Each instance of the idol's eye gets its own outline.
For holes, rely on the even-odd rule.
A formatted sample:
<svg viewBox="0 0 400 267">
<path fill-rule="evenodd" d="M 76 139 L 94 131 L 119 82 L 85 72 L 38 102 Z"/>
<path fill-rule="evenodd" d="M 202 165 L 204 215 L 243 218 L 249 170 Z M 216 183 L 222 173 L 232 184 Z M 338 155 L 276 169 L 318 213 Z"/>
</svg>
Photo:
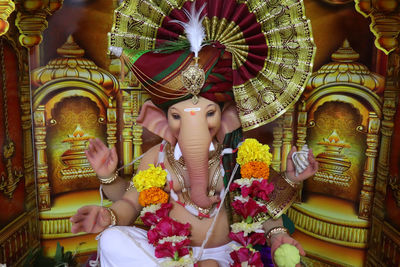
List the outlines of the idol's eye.
<svg viewBox="0 0 400 267">
<path fill-rule="evenodd" d="M 172 118 L 176 120 L 179 120 L 181 118 L 179 114 L 174 113 L 170 115 L 172 116 Z"/>
<path fill-rule="evenodd" d="M 207 112 L 207 117 L 211 117 L 215 115 L 215 111 L 213 110 L 211 110 Z"/>
</svg>

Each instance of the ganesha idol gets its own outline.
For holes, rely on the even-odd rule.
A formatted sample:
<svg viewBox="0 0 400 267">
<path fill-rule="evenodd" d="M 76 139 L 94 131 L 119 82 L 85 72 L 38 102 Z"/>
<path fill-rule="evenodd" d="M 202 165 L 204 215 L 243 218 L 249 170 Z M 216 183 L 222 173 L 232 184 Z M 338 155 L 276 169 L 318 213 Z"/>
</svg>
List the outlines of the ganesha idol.
<svg viewBox="0 0 400 267">
<path fill-rule="evenodd" d="M 297 152 L 295 147 L 289 152 L 285 173 L 278 173 L 269 167 L 272 156 L 267 145 L 263 145 L 254 139 L 243 139 L 243 130 L 250 130 L 274 120 L 297 101 L 311 72 L 314 49 L 309 22 L 304 16 L 302 2 L 292 1 L 279 2 L 222 0 L 172 1 L 124 1 L 115 12 L 115 21 L 110 35 L 110 50 L 124 61 L 152 98 L 143 104 L 137 122 L 163 139 L 162 143 L 148 150 L 142 158 L 137 172 L 130 182 L 118 177 L 116 148 L 107 148 L 99 139 L 91 140 L 86 155 L 102 184 L 102 190 L 113 203 L 111 207 L 83 206 L 72 218 L 72 232 L 99 233 L 98 253 L 101 266 L 234 266 L 265 266 L 259 250 L 268 245 L 273 262 L 281 266 L 282 252 L 294 256 L 292 266 L 299 265 L 299 255 L 305 254 L 300 244 L 290 236 L 281 217 L 294 200 L 300 183 L 317 172 L 318 166 L 310 149 L 300 172 L 293 163 L 292 154 Z M 138 217 L 142 219 L 145 229 L 132 225 Z"/>
</svg>

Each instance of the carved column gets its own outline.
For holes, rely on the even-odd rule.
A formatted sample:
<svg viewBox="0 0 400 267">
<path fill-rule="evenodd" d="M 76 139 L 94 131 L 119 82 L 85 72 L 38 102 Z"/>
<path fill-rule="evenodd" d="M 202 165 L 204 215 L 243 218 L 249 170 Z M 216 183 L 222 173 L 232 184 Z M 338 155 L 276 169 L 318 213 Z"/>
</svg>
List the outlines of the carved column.
<svg viewBox="0 0 400 267">
<path fill-rule="evenodd" d="M 293 140 L 293 131 L 292 133 L 293 125 L 293 116 L 294 110 L 295 109 L 291 108 L 283 115 L 283 142 L 282 146 L 281 171 L 285 171 L 286 169 L 286 164 L 287 156 L 289 153 L 291 149 Z"/>
<path fill-rule="evenodd" d="M 44 105 L 40 105 L 34 113 L 34 126 L 35 124 L 34 133 L 35 144 L 36 156 L 36 163 L 37 169 L 36 171 L 38 182 L 39 203 L 38 203 L 40 211 L 50 210 L 50 190 L 48 176 L 48 170 L 46 150 L 47 146 L 45 139 L 46 137 L 46 128 L 45 113 L 45 109 Z"/>
<path fill-rule="evenodd" d="M 281 116 L 280 118 L 276 120 L 276 125 L 273 129 L 273 142 L 272 147 L 273 145 L 273 152 L 272 150 L 273 157 L 271 163 L 272 167 L 275 171 L 280 172 L 281 168 L 281 156 L 282 158 L 281 152 L 282 146 L 283 140 L 282 142 L 283 134 L 282 121 Z"/>
<path fill-rule="evenodd" d="M 122 122 L 123 126 L 122 131 L 122 143 L 123 165 L 129 164 L 133 159 L 133 133 L 132 128 L 133 130 L 132 115 L 132 106 L 131 95 L 127 91 L 122 91 Z M 133 166 L 128 166 L 123 169 L 123 174 L 128 175 L 133 173 Z"/>
<path fill-rule="evenodd" d="M 379 143 L 378 136 L 380 125 L 380 120 L 375 112 L 370 112 L 369 115 L 368 129 L 366 141 L 367 145 L 366 154 L 367 158 L 366 159 L 363 175 L 363 183 L 360 196 L 359 213 L 359 218 L 369 220 L 372 205 L 373 193 L 374 191 L 375 177 L 376 159 L 378 152 L 377 148 Z"/>
<path fill-rule="evenodd" d="M 304 100 L 302 100 L 299 105 L 298 107 L 297 122 L 297 138 L 296 142 L 297 150 L 301 150 L 304 145 L 306 144 L 307 128 L 307 115 L 306 104 Z"/>
<path fill-rule="evenodd" d="M 117 133 L 117 118 L 116 101 L 111 97 L 109 97 L 109 105 L 107 109 L 107 143 L 110 148 L 115 146 L 117 142 L 116 131 Z"/>
<path fill-rule="evenodd" d="M 137 158 L 138 157 L 142 154 L 142 150 L 141 146 L 143 143 L 142 136 L 143 130 L 142 126 L 136 123 L 136 120 L 139 115 L 140 107 L 144 101 L 143 100 L 143 96 L 141 91 L 139 90 L 133 90 L 135 91 L 131 91 L 132 107 L 132 114 L 133 128 L 132 126 L 133 134 L 133 148 L 134 153 L 133 158 Z M 141 162 L 137 161 L 134 166 L 135 166 L 135 170 L 137 169 L 140 163 Z"/>
<path fill-rule="evenodd" d="M 15 22 L 21 34 L 19 38 L 20 44 L 28 48 L 31 48 L 39 44 L 42 40 L 42 34 L 44 30 L 48 27 L 47 16 L 50 15 L 56 11 L 62 6 L 63 0 L 51 0 L 47 1 L 39 0 L 16 0 L 15 3 L 16 3 L 18 12 L 16 22 Z"/>
</svg>

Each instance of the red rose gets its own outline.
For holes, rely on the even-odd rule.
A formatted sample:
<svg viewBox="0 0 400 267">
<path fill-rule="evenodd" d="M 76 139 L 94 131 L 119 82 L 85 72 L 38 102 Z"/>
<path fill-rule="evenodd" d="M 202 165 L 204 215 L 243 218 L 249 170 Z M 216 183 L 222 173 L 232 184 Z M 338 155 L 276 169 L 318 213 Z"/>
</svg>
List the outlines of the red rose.
<svg viewBox="0 0 400 267">
<path fill-rule="evenodd" d="M 259 252 L 254 252 L 254 253 L 247 248 L 243 247 L 238 250 L 233 251 L 229 254 L 234 261 L 234 265 L 231 266 L 241 266 L 240 262 L 248 262 L 249 265 L 258 267 L 262 267 L 264 266 L 261 260 L 261 257 Z"/>
<path fill-rule="evenodd" d="M 252 233 L 246 236 L 244 236 L 244 232 L 240 232 L 236 233 L 230 232 L 229 235 L 230 238 L 235 241 L 239 243 L 243 246 L 246 247 L 251 244 L 253 246 L 258 244 L 263 245 L 264 245 L 266 240 L 265 239 L 264 233 Z"/>
<path fill-rule="evenodd" d="M 155 256 L 158 258 L 169 257 L 175 259 L 175 256 L 182 257 L 189 254 L 188 244 L 189 246 L 190 242 L 190 239 L 186 239 L 182 241 L 177 243 L 170 242 L 166 242 L 162 244 L 158 244 L 155 249 Z M 176 254 L 177 251 L 177 256 Z"/>
<path fill-rule="evenodd" d="M 241 202 L 240 200 L 236 200 L 232 202 L 232 206 L 238 214 L 242 216 L 245 220 L 248 216 L 253 217 L 259 213 L 263 212 L 267 212 L 267 210 L 266 206 L 262 205 L 263 206 L 259 206 L 256 201 L 251 198 L 246 202 Z"/>
<path fill-rule="evenodd" d="M 257 180 L 254 180 L 250 187 L 245 186 L 241 188 L 241 193 L 243 197 L 245 197 L 250 196 L 254 198 L 255 197 L 262 199 L 265 201 L 269 201 L 270 200 L 269 195 L 274 190 L 274 186 L 272 183 L 268 183 L 268 179 L 263 179 L 261 182 Z"/>
<path fill-rule="evenodd" d="M 154 225 L 161 219 L 168 216 L 169 213 L 172 208 L 172 204 L 170 203 L 165 203 L 161 205 L 160 209 L 159 209 L 154 213 L 150 212 L 146 212 L 141 218 L 141 219 L 146 226 L 150 226 Z"/>
<path fill-rule="evenodd" d="M 189 236 L 190 232 L 189 227 L 190 229 L 190 225 L 189 223 L 183 224 L 178 222 L 174 220 L 169 217 L 164 217 L 157 223 L 155 227 L 147 232 L 148 239 L 150 243 L 154 245 L 158 243 L 159 240 L 165 237 L 172 236 Z"/>
</svg>

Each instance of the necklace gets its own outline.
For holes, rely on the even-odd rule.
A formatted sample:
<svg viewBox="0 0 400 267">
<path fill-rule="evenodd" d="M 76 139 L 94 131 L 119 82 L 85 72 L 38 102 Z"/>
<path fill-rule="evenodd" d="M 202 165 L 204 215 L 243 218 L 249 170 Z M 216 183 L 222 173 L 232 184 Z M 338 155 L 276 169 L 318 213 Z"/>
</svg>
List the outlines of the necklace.
<svg viewBox="0 0 400 267">
<path fill-rule="evenodd" d="M 172 170 L 177 178 L 182 188 L 182 195 L 184 200 L 183 204 L 186 208 L 188 206 L 198 211 L 197 213 L 200 214 L 208 215 L 213 208 L 214 207 L 206 208 L 202 208 L 198 206 L 192 202 L 189 193 L 189 188 L 186 187 L 183 172 L 183 170 L 186 170 L 186 166 L 182 165 L 182 162 L 184 165 L 184 161 L 180 162 L 175 159 L 169 144 L 168 143 L 167 152 L 167 158 Z M 214 195 L 218 181 L 221 176 L 221 171 L 220 167 L 217 167 L 214 172 L 210 183 L 209 188 L 208 196 L 210 197 Z M 209 158 L 208 165 L 209 169 L 218 162 L 220 161 L 220 155 L 222 150 L 222 146 L 218 146 L 216 152 L 212 156 L 210 160 Z M 203 218 L 202 216 L 198 216 L 199 220 Z"/>
<path fill-rule="evenodd" d="M 184 158 L 182 157 L 178 158 L 180 159 L 178 160 L 175 159 L 173 151 L 171 146 L 168 142 L 166 149 L 166 151 L 168 159 L 169 162 L 173 162 L 177 164 L 181 169 L 186 170 L 188 170 L 187 169 Z M 222 146 L 221 144 L 217 144 L 215 152 L 213 153 L 208 161 L 208 167 L 209 169 L 215 165 L 217 163 L 219 163 L 222 150 Z"/>
<path fill-rule="evenodd" d="M 179 201 L 178 195 L 174 192 L 173 187 L 173 181 L 171 175 L 165 167 L 164 161 L 166 153 L 170 163 L 172 171 L 174 171 L 178 180 L 182 186 L 182 193 L 187 192 L 188 191 L 184 184 L 183 175 L 179 175 L 179 171 L 175 163 L 175 159 L 171 153 L 169 157 L 166 149 L 169 145 L 167 142 L 163 141 L 160 147 L 159 156 L 159 165 L 168 173 L 167 178 L 170 190 L 170 195 L 173 200 L 183 207 L 193 215 L 198 217 L 199 219 L 206 218 L 210 218 L 215 216 L 218 210 L 214 208 L 203 209 L 191 202 L 189 194 L 184 198 L 184 202 Z M 209 194 L 214 195 L 216 186 L 221 175 L 221 170 L 222 166 L 220 162 L 220 166 L 216 168 L 211 183 Z M 220 159 L 222 151 L 222 145 L 216 151 L 212 159 L 215 158 Z M 223 188 L 220 193 L 220 199 L 224 194 L 225 190 Z M 212 162 L 219 162 L 214 159 Z M 183 184 L 179 177 L 182 177 Z M 219 206 L 219 202 L 217 206 Z"/>
</svg>

